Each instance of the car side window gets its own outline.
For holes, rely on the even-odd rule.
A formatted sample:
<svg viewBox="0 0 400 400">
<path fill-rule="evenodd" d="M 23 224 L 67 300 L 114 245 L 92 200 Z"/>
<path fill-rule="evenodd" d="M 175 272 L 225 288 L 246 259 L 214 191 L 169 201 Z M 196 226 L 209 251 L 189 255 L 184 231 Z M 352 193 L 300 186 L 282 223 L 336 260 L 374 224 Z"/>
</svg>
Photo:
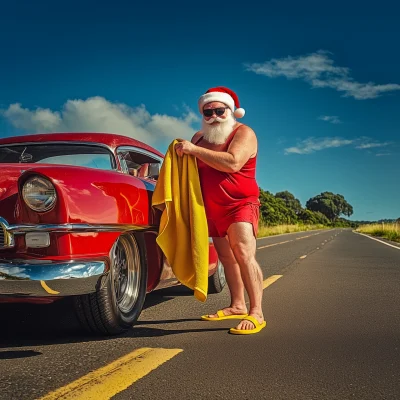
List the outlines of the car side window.
<svg viewBox="0 0 400 400">
<path fill-rule="evenodd" d="M 158 179 L 159 172 L 161 165 L 161 160 L 139 151 L 136 151 L 132 149 L 123 148 L 118 150 L 118 157 L 120 161 L 121 167 L 123 172 L 132 176 L 147 179 Z"/>
</svg>

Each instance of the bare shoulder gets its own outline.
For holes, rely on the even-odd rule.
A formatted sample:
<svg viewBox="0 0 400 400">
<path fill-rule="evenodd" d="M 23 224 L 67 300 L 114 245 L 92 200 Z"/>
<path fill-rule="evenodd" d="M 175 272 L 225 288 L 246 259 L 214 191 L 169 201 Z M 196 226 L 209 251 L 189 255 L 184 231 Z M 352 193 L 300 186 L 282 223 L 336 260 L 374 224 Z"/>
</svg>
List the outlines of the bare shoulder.
<svg viewBox="0 0 400 400">
<path fill-rule="evenodd" d="M 199 132 L 196 132 L 193 136 L 191 140 L 192 143 L 196 143 L 200 138 L 202 136 L 202 132 L 201 131 L 197 131 Z"/>
<path fill-rule="evenodd" d="M 246 125 L 240 125 L 229 147 L 230 151 L 236 152 L 238 151 L 246 155 L 250 158 L 254 157 L 257 153 L 258 146 L 257 142 L 257 138 L 255 133 L 253 129 Z"/>
<path fill-rule="evenodd" d="M 239 126 L 237 134 L 238 133 L 250 135 L 254 135 L 255 137 L 255 133 L 254 130 L 247 125 L 242 124 L 242 125 Z"/>
<path fill-rule="evenodd" d="M 240 125 L 235 135 L 234 140 L 234 141 L 239 142 L 247 141 L 251 140 L 252 141 L 257 142 L 256 134 L 255 133 L 253 129 L 246 125 Z"/>
</svg>

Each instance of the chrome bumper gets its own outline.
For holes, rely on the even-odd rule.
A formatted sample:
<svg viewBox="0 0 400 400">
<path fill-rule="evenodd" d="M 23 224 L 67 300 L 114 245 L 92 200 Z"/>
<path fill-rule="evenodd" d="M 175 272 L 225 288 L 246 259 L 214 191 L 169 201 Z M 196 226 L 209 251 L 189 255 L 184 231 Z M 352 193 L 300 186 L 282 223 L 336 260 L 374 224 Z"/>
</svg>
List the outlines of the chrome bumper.
<svg viewBox="0 0 400 400">
<path fill-rule="evenodd" d="M 66 296 L 88 294 L 100 289 L 101 280 L 100 279 L 107 271 L 107 266 L 105 262 L 101 261 L 88 261 L 54 262 L 42 260 L 8 260 L 0 259 L 0 297 L 6 296 L 15 297 L 62 297 Z"/>
<path fill-rule="evenodd" d="M 47 224 L 24 224 L 10 225 L 5 219 L 0 216 L 0 249 L 5 249 L 15 247 L 15 235 L 23 235 L 29 232 L 67 233 L 105 232 L 117 232 L 122 233 L 132 231 L 157 230 L 154 226 L 146 225 L 120 224 L 87 224 L 83 223 Z"/>
</svg>

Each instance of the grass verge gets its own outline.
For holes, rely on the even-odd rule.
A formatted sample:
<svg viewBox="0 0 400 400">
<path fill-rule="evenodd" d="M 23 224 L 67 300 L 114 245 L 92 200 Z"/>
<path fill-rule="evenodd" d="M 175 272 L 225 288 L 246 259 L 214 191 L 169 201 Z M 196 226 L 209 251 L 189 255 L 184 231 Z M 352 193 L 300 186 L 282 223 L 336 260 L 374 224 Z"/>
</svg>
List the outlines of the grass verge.
<svg viewBox="0 0 400 400">
<path fill-rule="evenodd" d="M 290 225 L 286 225 L 268 226 L 260 224 L 258 232 L 258 237 L 270 236 L 288 233 L 292 233 L 320 229 L 330 229 L 330 228 L 321 224 L 315 225 L 308 225 L 300 224 Z"/>
<path fill-rule="evenodd" d="M 400 223 L 395 224 L 373 224 L 363 225 L 357 228 L 356 231 L 362 233 L 368 234 L 374 236 L 385 238 L 392 241 L 400 242 Z"/>
</svg>

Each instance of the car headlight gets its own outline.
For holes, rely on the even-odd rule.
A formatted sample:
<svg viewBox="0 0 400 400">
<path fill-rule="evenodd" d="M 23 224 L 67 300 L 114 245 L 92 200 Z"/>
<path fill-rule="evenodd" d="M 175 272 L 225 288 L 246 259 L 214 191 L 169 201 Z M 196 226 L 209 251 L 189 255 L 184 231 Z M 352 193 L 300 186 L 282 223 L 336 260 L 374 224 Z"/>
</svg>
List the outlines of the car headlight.
<svg viewBox="0 0 400 400">
<path fill-rule="evenodd" d="M 51 182 L 47 179 L 39 176 L 35 176 L 27 180 L 23 186 L 22 191 L 22 195 L 24 200 L 28 207 L 37 212 L 44 212 L 50 210 L 54 206 L 57 197 L 55 188 Z"/>
</svg>

